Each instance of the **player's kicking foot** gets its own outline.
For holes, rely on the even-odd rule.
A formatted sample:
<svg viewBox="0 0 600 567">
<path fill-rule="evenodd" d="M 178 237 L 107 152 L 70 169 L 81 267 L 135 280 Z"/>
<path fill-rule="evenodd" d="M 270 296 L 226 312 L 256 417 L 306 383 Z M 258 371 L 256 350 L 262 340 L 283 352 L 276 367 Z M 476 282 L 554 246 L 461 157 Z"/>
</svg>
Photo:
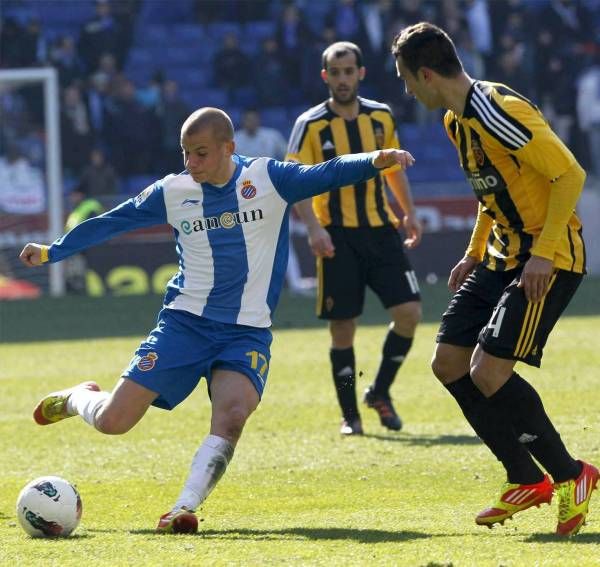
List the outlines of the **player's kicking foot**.
<svg viewBox="0 0 600 567">
<path fill-rule="evenodd" d="M 581 473 L 577 478 L 554 484 L 559 501 L 559 505 L 558 522 L 556 530 L 557 534 L 565 536 L 572 536 L 578 533 L 578 532 L 585 522 L 588 511 L 589 503 L 593 490 L 596 489 L 600 473 L 598 469 L 592 465 L 581 461 L 579 461 L 583 466 Z"/>
<path fill-rule="evenodd" d="M 73 416 L 67 412 L 67 402 L 71 394 L 76 390 L 82 388 L 94 391 L 100 391 L 99 384 L 91 382 L 85 382 L 70 388 L 52 393 L 42 399 L 37 405 L 33 413 L 33 418 L 36 423 L 40 425 L 46 425 L 51 424 Z"/>
<path fill-rule="evenodd" d="M 186 509 L 187 508 L 182 508 L 175 511 L 171 511 L 161 516 L 158 524 L 156 528 L 156 533 L 181 534 L 190 534 L 197 533 L 198 529 L 198 519 L 194 512 Z"/>
<path fill-rule="evenodd" d="M 352 419 L 348 419 L 344 418 L 341 423 L 340 434 L 345 436 L 358 435 L 363 435 L 363 431 L 362 424 L 360 417 L 357 417 Z"/>
<path fill-rule="evenodd" d="M 367 406 L 376 410 L 379 416 L 381 425 L 382 425 L 391 430 L 398 431 L 402 428 L 402 422 L 393 405 L 390 397 L 376 395 L 371 386 L 365 390 L 363 401 Z"/>
<path fill-rule="evenodd" d="M 478 525 L 484 525 L 490 528 L 497 523 L 503 524 L 506 519 L 533 506 L 539 507 L 543 503 L 550 504 L 553 494 L 553 485 L 547 474 L 541 482 L 533 484 L 513 484 L 508 482 L 503 485 L 500 497 L 491 507 L 487 508 L 478 514 L 475 520 Z"/>
</svg>

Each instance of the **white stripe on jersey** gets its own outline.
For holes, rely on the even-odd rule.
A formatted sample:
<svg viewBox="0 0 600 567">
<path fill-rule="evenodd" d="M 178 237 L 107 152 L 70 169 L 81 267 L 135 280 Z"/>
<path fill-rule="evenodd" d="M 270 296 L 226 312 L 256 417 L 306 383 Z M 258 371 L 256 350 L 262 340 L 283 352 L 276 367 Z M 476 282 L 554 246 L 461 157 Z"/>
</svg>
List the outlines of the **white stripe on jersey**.
<svg viewBox="0 0 600 567">
<path fill-rule="evenodd" d="M 222 196 L 215 187 L 203 188 L 188 175 L 175 176 L 164 181 L 163 189 L 168 221 L 179 233 L 178 240 L 182 262 L 177 276 L 169 284 L 167 296 L 175 296 L 165 307 L 182 310 L 223 322 L 259 327 L 269 327 L 271 311 L 267 301 L 270 288 L 275 289 L 275 300 L 283 282 L 288 246 L 287 233 L 282 234 L 288 204 L 276 190 L 269 176 L 266 157 L 244 162 L 234 185 L 225 185 Z M 230 245 L 235 247 L 236 261 L 223 263 Z M 285 245 L 277 246 L 283 237 Z"/>
<path fill-rule="evenodd" d="M 269 291 L 274 269 L 277 265 L 276 253 L 279 240 L 276 236 L 280 234 L 281 228 L 288 204 L 273 187 L 272 198 L 261 207 L 264 217 L 260 224 L 261 233 L 257 234 L 255 223 L 242 224 L 246 246 L 247 258 L 249 270 L 248 277 L 241 299 L 240 315 L 237 322 L 241 324 L 249 324 L 247 320 L 255 320 L 254 326 L 270 326 L 270 312 L 267 306 L 267 295 Z M 267 158 L 260 158 L 252 169 L 260 172 L 260 176 L 253 172 L 251 176 L 252 182 L 259 187 L 272 185 L 266 168 Z M 238 191 L 239 210 L 243 209 L 245 200 Z M 245 167 L 240 176 L 240 180 L 247 179 L 250 175 Z M 267 239 L 261 238 L 262 232 L 271 236 Z M 286 251 L 289 244 L 286 236 Z M 265 166 L 260 168 L 256 166 L 261 164 Z"/>
<path fill-rule="evenodd" d="M 510 145 L 518 149 L 524 147 L 530 140 L 512 124 L 503 117 L 495 110 L 490 102 L 476 86 L 473 89 L 472 103 L 479 113 L 479 117 L 486 126 L 497 134 L 501 138 Z"/>
<path fill-rule="evenodd" d="M 367 99 L 360 97 L 359 98 L 360 102 L 365 106 L 369 108 L 373 108 L 378 109 L 385 110 L 391 113 L 391 109 L 388 104 L 379 102 L 371 99 Z"/>
<path fill-rule="evenodd" d="M 172 178 L 165 183 L 163 192 L 167 214 L 168 221 L 179 233 L 178 241 L 180 246 L 183 267 L 180 271 L 184 278 L 182 287 L 178 290 L 179 294 L 166 307 L 184 310 L 195 314 L 201 315 L 214 284 L 214 266 L 211 249 L 208 240 L 208 231 L 195 233 L 195 240 L 193 244 L 187 242 L 186 235 L 182 232 L 181 223 L 191 217 L 204 218 L 203 193 L 193 181 L 189 175 L 181 175 Z"/>
</svg>

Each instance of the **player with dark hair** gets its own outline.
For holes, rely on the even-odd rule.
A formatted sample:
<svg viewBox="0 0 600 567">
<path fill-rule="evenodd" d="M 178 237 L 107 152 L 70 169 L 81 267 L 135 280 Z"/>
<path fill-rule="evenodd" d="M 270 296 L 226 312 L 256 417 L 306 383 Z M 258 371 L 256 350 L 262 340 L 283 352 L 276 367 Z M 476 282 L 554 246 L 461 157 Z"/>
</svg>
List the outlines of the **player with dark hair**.
<svg viewBox="0 0 600 567">
<path fill-rule="evenodd" d="M 574 210 L 586 176 L 570 151 L 554 133 L 535 104 L 503 84 L 471 79 L 464 71 L 451 39 L 437 26 L 424 22 L 403 29 L 395 38 L 392 47 L 399 78 L 405 82 L 406 90 L 429 109 L 447 108 L 444 122 L 449 138 L 457 148 L 459 161 L 479 202 L 478 216 L 465 255 L 451 272 L 448 284 L 455 294 L 443 316 L 432 363 L 433 372 L 459 404 L 469 423 L 507 470 L 507 483 L 502 487 L 499 499 L 477 516 L 476 523 L 490 527 L 530 507 L 550 502 L 555 490 L 559 500 L 557 534 L 569 536 L 577 533 L 585 521 L 591 494 L 599 479 L 599 469 L 571 456 L 546 413 L 538 392 L 513 369 L 517 360 L 539 368 L 547 338 L 578 287 L 585 272 L 585 252 L 581 223 Z M 543 473 L 532 457 L 553 477 Z"/>
<path fill-rule="evenodd" d="M 118 234 L 142 227 L 165 223 L 173 226 L 180 269 L 169 282 L 156 328 L 143 341 L 111 394 L 103 391 L 92 381 L 44 397 L 33 412 L 36 423 L 46 426 L 77 414 L 103 434 L 126 433 L 144 416 L 150 405 L 171 410 L 192 392 L 203 375 L 208 381 L 212 410 L 210 433 L 195 454 L 186 484 L 171 511 L 161 517 L 157 532 L 196 532 L 198 523 L 194 511 L 207 497 L 227 468 L 246 422 L 260 401 L 270 365 L 271 318 L 281 291 L 287 259 L 289 209 L 294 202 L 337 187 L 365 181 L 377 175 L 378 169 L 413 164 L 413 158 L 407 151 L 387 150 L 342 157 L 311 167 L 264 158 L 251 159 L 234 154 L 234 132 L 230 118 L 220 109 L 204 108 L 193 113 L 183 124 L 180 138 L 186 170 L 178 175 L 169 175 L 145 189 L 138 196 L 97 217 L 85 221 L 48 246 L 28 243 L 19 256 L 27 266 L 56 262 Z"/>
<path fill-rule="evenodd" d="M 400 367 L 411 347 L 415 330 L 421 316 L 420 294 L 416 277 L 402 247 L 414 248 L 419 242 L 422 230 L 416 215 L 408 182 L 401 168 L 391 167 L 369 181 L 345 185 L 338 191 L 323 194 L 297 205 L 297 209 L 308 229 L 311 248 L 317 258 L 318 290 L 317 315 L 328 321 L 331 337 L 330 358 L 333 378 L 343 418 L 340 432 L 345 435 L 363 434 L 362 423 L 357 405 L 355 386 L 356 365 L 353 345 L 358 317 L 362 311 L 367 285 L 375 292 L 389 313 L 391 323 L 383 345 L 381 362 L 373 383 L 365 392 L 364 402 L 378 413 L 381 424 L 392 430 L 400 430 L 402 424 L 390 398 L 390 388 Z M 287 159 L 311 165 L 347 153 L 399 147 L 393 115 L 388 105 L 358 96 L 359 84 L 366 74 L 359 46 L 349 42 L 336 42 L 323 51 L 321 78 L 329 88 L 330 98 L 299 116 L 290 137 Z M 390 208 L 384 186 L 384 178 L 404 212 L 403 224 L 407 237 L 403 244 L 397 229 L 401 224 Z"/>
</svg>

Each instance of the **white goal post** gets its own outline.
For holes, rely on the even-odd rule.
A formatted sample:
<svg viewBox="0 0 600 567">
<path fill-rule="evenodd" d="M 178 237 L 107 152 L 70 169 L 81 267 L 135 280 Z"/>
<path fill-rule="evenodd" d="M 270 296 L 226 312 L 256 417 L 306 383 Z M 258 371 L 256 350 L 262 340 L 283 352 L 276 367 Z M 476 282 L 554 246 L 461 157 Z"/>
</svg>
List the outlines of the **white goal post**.
<svg viewBox="0 0 600 567">
<path fill-rule="evenodd" d="M 26 84 L 37 83 L 43 83 L 45 131 L 46 135 L 45 151 L 46 163 L 46 181 L 48 192 L 48 242 L 52 241 L 63 233 L 63 184 L 62 180 L 60 131 L 58 74 L 54 68 L 47 68 L 0 69 L 0 87 L 7 84 L 15 88 Z M 49 288 L 51 296 L 62 296 L 65 291 L 65 283 L 62 262 L 50 264 L 49 269 Z"/>
</svg>

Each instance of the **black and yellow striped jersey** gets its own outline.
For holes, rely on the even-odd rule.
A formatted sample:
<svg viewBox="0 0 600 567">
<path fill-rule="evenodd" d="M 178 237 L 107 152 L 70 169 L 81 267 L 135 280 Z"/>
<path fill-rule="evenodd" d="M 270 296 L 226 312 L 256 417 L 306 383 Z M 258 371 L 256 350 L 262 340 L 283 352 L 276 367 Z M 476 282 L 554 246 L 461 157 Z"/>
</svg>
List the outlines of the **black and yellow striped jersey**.
<svg viewBox="0 0 600 567">
<path fill-rule="evenodd" d="M 480 204 L 480 212 L 492 218 L 491 229 L 484 260 L 489 269 L 503 271 L 522 265 L 527 261 L 545 223 L 552 181 L 566 172 L 577 160 L 552 130 L 542 114 L 533 103 L 503 84 L 475 80 L 468 93 L 464 113 L 460 117 L 450 110 L 445 114 L 444 123 L 448 134 L 458 151 L 460 163 Z M 580 221 L 574 211 L 557 246 L 554 261 L 554 267 L 580 273 L 585 272 L 585 252 Z"/>
<path fill-rule="evenodd" d="M 396 132 L 395 121 L 388 105 L 359 97 L 359 114 L 355 120 L 346 120 L 333 112 L 326 101 L 308 110 L 297 118 L 290 137 L 286 159 L 310 165 L 328 160 L 340 155 L 400 147 Z M 319 222 L 323 226 L 364 227 L 377 227 L 385 225 L 399 226 L 399 221 L 390 208 L 386 195 L 381 173 L 373 179 L 314 197 L 312 201 L 313 209 Z M 384 170 L 383 175 L 401 168 L 399 166 Z"/>
</svg>

